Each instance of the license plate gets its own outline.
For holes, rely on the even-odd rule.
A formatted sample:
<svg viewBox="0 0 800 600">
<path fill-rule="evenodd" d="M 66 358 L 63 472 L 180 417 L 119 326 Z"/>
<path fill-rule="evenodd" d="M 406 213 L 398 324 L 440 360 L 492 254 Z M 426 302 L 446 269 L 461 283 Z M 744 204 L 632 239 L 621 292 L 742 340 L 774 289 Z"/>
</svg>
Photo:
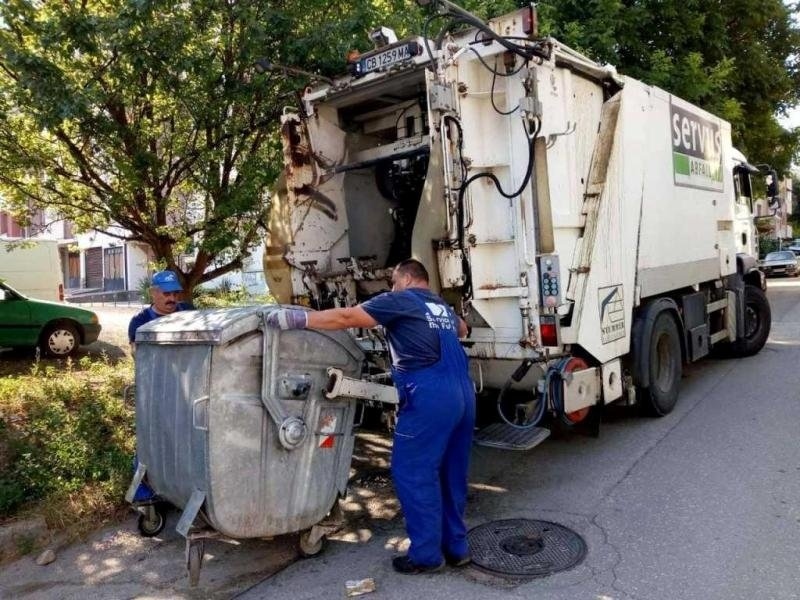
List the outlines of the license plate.
<svg viewBox="0 0 800 600">
<path fill-rule="evenodd" d="M 383 50 L 369 55 L 363 56 L 359 59 L 357 71 L 358 75 L 364 75 L 376 71 L 383 70 L 392 66 L 410 59 L 419 54 L 421 49 L 417 42 L 406 42 L 406 43 Z"/>
</svg>

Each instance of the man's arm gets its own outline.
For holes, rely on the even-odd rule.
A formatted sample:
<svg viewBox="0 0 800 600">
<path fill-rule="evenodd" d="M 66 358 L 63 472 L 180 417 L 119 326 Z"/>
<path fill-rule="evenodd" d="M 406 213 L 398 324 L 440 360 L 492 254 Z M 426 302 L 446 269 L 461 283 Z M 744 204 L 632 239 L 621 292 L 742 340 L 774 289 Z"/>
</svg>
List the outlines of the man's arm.
<svg viewBox="0 0 800 600">
<path fill-rule="evenodd" d="M 369 328 L 377 326 L 378 322 L 372 317 L 360 306 L 330 309 L 317 312 L 311 312 L 307 313 L 307 328 L 326 330 L 335 330 L 351 328 Z"/>
<path fill-rule="evenodd" d="M 301 329 L 309 328 L 324 330 L 338 330 L 350 328 L 369 328 L 378 325 L 377 321 L 372 317 L 360 306 L 331 309 L 316 312 L 311 312 L 298 309 L 280 309 L 270 312 L 266 318 L 267 325 L 284 330 Z"/>
<path fill-rule="evenodd" d="M 138 318 L 138 314 L 130 320 L 128 328 L 128 334 L 129 342 L 131 350 L 131 356 L 135 355 L 135 335 L 136 331 L 140 325 Z"/>
<path fill-rule="evenodd" d="M 458 337 L 461 338 L 467 337 L 469 333 L 469 328 L 465 321 L 460 317 L 456 315 L 458 322 Z"/>
</svg>

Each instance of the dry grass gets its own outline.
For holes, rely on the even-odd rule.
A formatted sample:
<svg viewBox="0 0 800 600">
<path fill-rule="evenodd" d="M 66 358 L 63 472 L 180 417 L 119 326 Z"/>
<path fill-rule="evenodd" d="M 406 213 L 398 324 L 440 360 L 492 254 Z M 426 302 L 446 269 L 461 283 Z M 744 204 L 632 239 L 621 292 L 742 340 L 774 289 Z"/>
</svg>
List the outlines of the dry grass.
<svg viewBox="0 0 800 600">
<path fill-rule="evenodd" d="M 37 515 L 43 516 L 51 529 L 68 531 L 70 535 L 79 535 L 114 517 L 124 506 L 123 495 L 131 474 L 131 459 L 135 445 L 133 409 L 122 399 L 123 389 L 133 380 L 133 365 L 131 359 L 113 363 L 84 356 L 80 361 L 56 365 L 35 361 L 26 372 L 0 378 L 0 520 Z"/>
</svg>

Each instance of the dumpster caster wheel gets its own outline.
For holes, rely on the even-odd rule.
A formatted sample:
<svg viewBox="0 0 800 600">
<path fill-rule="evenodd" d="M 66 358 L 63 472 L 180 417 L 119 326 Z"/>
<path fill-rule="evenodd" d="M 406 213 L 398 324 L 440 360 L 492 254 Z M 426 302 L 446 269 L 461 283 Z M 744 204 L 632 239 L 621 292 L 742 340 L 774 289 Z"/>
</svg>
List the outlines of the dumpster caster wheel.
<svg viewBox="0 0 800 600">
<path fill-rule="evenodd" d="M 145 513 L 139 515 L 137 523 L 138 530 L 143 537 L 153 537 L 157 535 L 163 530 L 166 523 L 166 509 L 162 506 L 157 504 L 145 507 Z"/>
<path fill-rule="evenodd" d="M 190 587 L 195 587 L 199 584 L 200 573 L 202 565 L 204 553 L 204 543 L 201 541 L 188 543 L 187 556 L 187 565 Z"/>
<path fill-rule="evenodd" d="M 313 545 L 310 541 L 310 537 L 311 531 L 307 531 L 302 533 L 299 539 L 299 551 L 302 557 L 309 558 L 318 555 L 323 550 L 326 539 L 325 537 L 320 537 Z"/>
</svg>

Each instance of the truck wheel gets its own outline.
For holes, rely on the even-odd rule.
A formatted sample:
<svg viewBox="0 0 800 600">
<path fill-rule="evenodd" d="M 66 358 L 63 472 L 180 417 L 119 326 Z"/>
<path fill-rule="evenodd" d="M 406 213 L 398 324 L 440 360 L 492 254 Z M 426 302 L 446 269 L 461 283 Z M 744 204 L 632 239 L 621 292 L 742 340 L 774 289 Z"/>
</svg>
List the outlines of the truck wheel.
<svg viewBox="0 0 800 600">
<path fill-rule="evenodd" d="M 80 343 L 80 337 L 75 326 L 67 322 L 63 322 L 47 326 L 41 338 L 40 347 L 43 353 L 48 356 L 60 358 L 74 355 L 78 350 Z"/>
<path fill-rule="evenodd" d="M 765 292 L 757 287 L 746 284 L 744 293 L 745 301 L 745 332 L 743 337 L 738 339 L 730 346 L 728 354 L 735 358 L 750 356 L 759 352 L 765 344 L 769 335 L 771 327 L 771 309 Z"/>
<path fill-rule="evenodd" d="M 682 356 L 678 330 L 675 322 L 668 312 L 664 311 L 659 314 L 654 322 L 649 344 L 649 387 L 640 390 L 641 394 L 641 406 L 646 415 L 657 417 L 665 416 L 672 411 L 677 401 L 679 386 L 682 370 Z"/>
</svg>

